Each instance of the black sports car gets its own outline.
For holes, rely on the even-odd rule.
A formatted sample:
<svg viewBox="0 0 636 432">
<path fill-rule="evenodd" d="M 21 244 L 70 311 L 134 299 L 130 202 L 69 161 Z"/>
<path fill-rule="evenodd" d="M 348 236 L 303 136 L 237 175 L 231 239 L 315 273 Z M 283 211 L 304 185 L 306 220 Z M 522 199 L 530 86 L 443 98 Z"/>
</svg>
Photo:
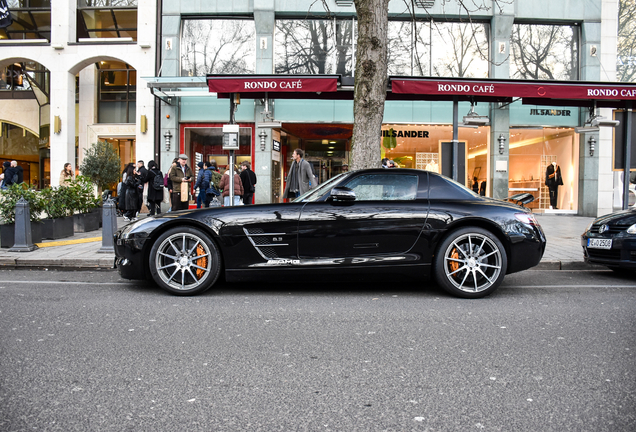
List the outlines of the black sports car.
<svg viewBox="0 0 636 432">
<path fill-rule="evenodd" d="M 214 208 L 174 212 L 147 218 L 125 226 L 116 235 L 116 265 L 122 277 L 130 279 L 152 278 L 158 285 L 174 294 L 188 295 L 201 293 L 213 286 L 222 272 L 227 281 L 270 280 L 276 276 L 302 275 L 305 281 L 322 277 L 328 281 L 339 275 L 386 273 L 432 275 L 446 291 L 459 297 L 476 298 L 491 294 L 501 283 L 505 274 L 527 269 L 539 264 L 545 248 L 546 240 L 541 228 L 529 211 L 516 205 L 479 196 L 458 183 L 433 172 L 407 169 L 370 169 L 345 173 L 335 177 L 289 203 Z"/>
<path fill-rule="evenodd" d="M 615 270 L 636 270 L 636 209 L 632 208 L 603 216 L 598 218 L 591 223 L 581 237 L 585 261 L 590 263 L 603 265 Z"/>
</svg>

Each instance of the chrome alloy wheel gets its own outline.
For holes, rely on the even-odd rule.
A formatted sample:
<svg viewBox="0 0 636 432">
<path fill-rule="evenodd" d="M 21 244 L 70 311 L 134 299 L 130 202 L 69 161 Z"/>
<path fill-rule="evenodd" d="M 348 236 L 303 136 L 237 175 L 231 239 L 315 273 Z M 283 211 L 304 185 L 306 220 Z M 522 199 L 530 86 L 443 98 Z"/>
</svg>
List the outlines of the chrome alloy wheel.
<svg viewBox="0 0 636 432">
<path fill-rule="evenodd" d="M 458 289 L 465 292 L 474 293 L 486 290 L 496 282 L 502 270 L 502 257 L 500 249 L 490 238 L 482 234 L 474 233 L 467 233 L 456 238 L 449 244 L 444 253 L 444 271 L 447 280 Z"/>
<path fill-rule="evenodd" d="M 211 250 L 203 239 L 192 233 L 175 233 L 164 239 L 158 248 L 155 257 L 155 267 L 159 276 L 164 283 L 174 289 L 183 291 L 197 288 L 207 280 L 212 270 Z"/>
</svg>

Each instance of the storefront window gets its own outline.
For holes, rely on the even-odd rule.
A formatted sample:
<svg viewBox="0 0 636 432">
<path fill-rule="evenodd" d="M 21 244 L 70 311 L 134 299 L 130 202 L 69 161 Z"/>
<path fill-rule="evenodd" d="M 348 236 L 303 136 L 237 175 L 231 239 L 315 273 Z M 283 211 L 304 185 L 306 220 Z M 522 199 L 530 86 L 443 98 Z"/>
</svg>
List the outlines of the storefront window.
<svg viewBox="0 0 636 432">
<path fill-rule="evenodd" d="M 578 145 L 578 135 L 570 128 L 540 128 L 536 129 L 510 129 L 509 162 L 509 194 L 527 192 L 535 195 L 535 201 L 527 206 L 534 209 L 541 209 L 578 210 Z M 558 168 L 563 185 L 546 186 L 546 178 Z"/>
<path fill-rule="evenodd" d="M 487 35 L 487 25 L 481 23 L 398 21 L 390 21 L 388 41 L 389 75 L 462 77 L 488 78 L 488 68 L 489 49 Z"/>
<path fill-rule="evenodd" d="M 223 172 L 229 167 L 229 162 L 230 150 L 223 150 L 223 131 L 222 127 L 185 127 L 184 132 L 185 152 L 191 158 L 188 164 L 198 172 L 197 163 L 203 161 L 215 161 L 219 169 Z M 252 127 L 240 127 L 239 132 L 239 150 L 234 150 L 235 160 L 234 164 L 238 166 L 241 162 L 246 161 L 251 163 L 252 131 Z"/>
<path fill-rule="evenodd" d="M 136 103 L 136 70 L 124 63 L 118 62 L 101 62 L 97 64 L 100 76 L 98 123 L 135 123 Z"/>
<path fill-rule="evenodd" d="M 0 39 L 14 39 L 18 40 L 25 39 L 45 39 L 50 41 L 51 37 L 51 0 L 8 0 L 7 4 L 9 8 L 13 22 L 9 27 L 0 29 Z"/>
<path fill-rule="evenodd" d="M 183 23 L 181 42 L 181 76 L 204 76 L 208 74 L 255 74 L 255 57 L 256 35 L 254 20 L 242 19 L 233 19 L 229 20 L 217 19 L 185 19 Z"/>
<path fill-rule="evenodd" d="M 397 125 L 385 124 L 382 128 L 382 158 L 387 158 L 397 163 L 400 168 L 410 168 L 426 170 L 441 173 L 441 143 L 452 141 L 452 125 Z M 475 128 L 459 128 L 458 139 L 465 146 L 466 154 L 465 160 L 459 162 L 465 166 L 466 178 L 458 181 L 471 189 L 476 177 L 479 187 L 483 183 L 485 190 L 489 172 L 488 157 L 490 126 Z"/>
<path fill-rule="evenodd" d="M 0 99 L 12 99 L 37 98 L 40 105 L 47 105 L 49 96 L 50 73 L 45 67 L 35 62 L 13 63 L 0 71 Z"/>
<path fill-rule="evenodd" d="M 6 122 L 0 122 L 0 153 L 1 157 L 0 162 L 16 160 L 18 164 L 23 168 L 24 178 L 24 182 L 30 184 L 38 185 L 39 175 L 39 159 L 38 157 L 39 137 L 28 130 L 20 126 Z"/>
<path fill-rule="evenodd" d="M 339 74 L 345 76 L 352 76 L 353 67 L 354 35 L 353 31 L 355 23 L 353 19 L 344 20 L 336 19 L 314 19 L 310 20 L 276 20 L 276 27 L 274 53 L 275 73 L 280 74 Z"/>
<path fill-rule="evenodd" d="M 120 38 L 129 37 L 136 41 L 137 39 L 137 0 L 78 0 L 78 19 L 77 34 L 78 40 L 84 38 Z"/>
<path fill-rule="evenodd" d="M 513 78 L 529 79 L 574 80 L 579 79 L 578 69 L 579 33 L 578 26 L 520 24 L 515 24 L 512 31 L 511 42 L 511 48 L 510 71 Z"/>
</svg>

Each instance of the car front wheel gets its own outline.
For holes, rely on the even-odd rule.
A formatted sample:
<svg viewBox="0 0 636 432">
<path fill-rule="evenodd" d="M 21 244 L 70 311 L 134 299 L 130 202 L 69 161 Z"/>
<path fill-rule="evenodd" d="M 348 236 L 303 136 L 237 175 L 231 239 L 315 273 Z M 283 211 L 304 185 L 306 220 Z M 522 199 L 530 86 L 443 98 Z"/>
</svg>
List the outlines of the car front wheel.
<svg viewBox="0 0 636 432">
<path fill-rule="evenodd" d="M 188 227 L 177 227 L 167 231 L 158 238 L 151 249 L 149 258 L 150 271 L 155 282 L 162 288 L 176 295 L 192 295 L 199 294 L 209 289 L 216 281 L 220 273 L 220 257 L 217 246 L 209 236 L 196 228 Z"/>
<path fill-rule="evenodd" d="M 498 288 L 504 278 L 507 266 L 507 258 L 505 249 L 499 239 L 490 232 L 484 229 L 476 227 L 465 227 L 452 232 L 442 241 L 435 258 L 435 276 L 438 283 L 444 290 L 453 295 L 465 298 L 479 298 L 489 295 Z"/>
</svg>

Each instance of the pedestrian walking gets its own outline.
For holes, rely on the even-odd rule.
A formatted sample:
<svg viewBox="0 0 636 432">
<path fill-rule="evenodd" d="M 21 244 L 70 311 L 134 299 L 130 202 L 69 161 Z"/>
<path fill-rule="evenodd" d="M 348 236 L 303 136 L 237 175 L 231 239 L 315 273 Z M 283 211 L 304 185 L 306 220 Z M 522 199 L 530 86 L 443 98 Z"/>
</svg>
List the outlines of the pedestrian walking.
<svg viewBox="0 0 636 432">
<path fill-rule="evenodd" d="M 12 167 L 10 161 L 5 161 L 3 164 L 4 171 L 3 172 L 4 177 L 3 178 L 2 189 L 6 189 L 13 184 L 17 184 L 18 175 L 16 169 Z"/>
<path fill-rule="evenodd" d="M 135 221 L 137 220 L 136 216 L 139 198 L 138 186 L 140 185 L 140 179 L 134 164 L 131 163 L 127 166 L 125 174 L 126 179 L 125 179 L 124 183 L 126 187 L 125 194 L 125 206 L 124 221 Z"/>
<path fill-rule="evenodd" d="M 222 176 L 221 180 L 219 185 L 223 192 L 222 193 L 223 198 L 224 206 L 230 206 L 230 171 L 228 168 Z M 242 183 L 240 177 L 235 167 L 233 179 L 234 184 L 233 187 L 233 205 L 240 205 L 240 199 L 244 192 Z"/>
<path fill-rule="evenodd" d="M 17 183 L 20 184 L 24 182 L 23 178 L 24 172 L 23 174 L 23 169 L 18 163 L 16 160 L 12 160 L 11 163 L 11 167 L 15 169 L 17 173 Z"/>
<path fill-rule="evenodd" d="M 194 188 L 195 192 L 198 189 L 196 205 L 197 209 L 201 208 L 204 203 L 205 199 L 205 193 L 206 187 L 202 185 L 203 178 L 205 173 L 204 165 L 203 161 L 197 163 L 197 166 L 199 169 L 196 182 Z"/>
<path fill-rule="evenodd" d="M 172 170 L 175 169 L 178 163 L 178 158 L 174 158 L 172 163 L 166 174 L 165 179 L 166 177 L 165 184 L 168 189 L 170 202 L 170 206 L 167 211 L 168 212 L 172 211 L 173 203 L 173 185 L 171 180 L 170 179 L 170 175 Z"/>
<path fill-rule="evenodd" d="M 290 167 L 289 173 L 286 180 L 286 186 L 284 191 L 283 198 L 293 199 L 305 193 L 316 186 L 316 182 L 311 164 L 304 159 L 304 151 L 298 148 L 293 151 L 292 156 L 293 160 Z"/>
<path fill-rule="evenodd" d="M 65 163 L 64 167 L 60 174 L 59 181 L 59 185 L 62 186 L 66 187 L 70 185 L 70 184 L 74 179 L 74 172 L 70 163 L 66 162 L 68 163 Z"/>
<path fill-rule="evenodd" d="M 251 170 L 251 165 L 249 161 L 243 161 L 241 164 L 242 169 L 240 175 L 241 181 L 244 189 L 243 200 L 244 205 L 251 205 L 255 191 L 255 187 L 257 182 L 257 178 L 255 172 Z"/>
<path fill-rule="evenodd" d="M 147 181 L 148 189 L 147 198 L 149 213 L 150 216 L 157 214 L 157 215 L 161 214 L 161 206 L 164 196 L 164 192 L 163 175 L 155 161 L 151 160 L 148 164 Z"/>
<path fill-rule="evenodd" d="M 138 204 L 137 217 L 141 211 L 142 205 L 146 202 L 148 191 L 148 170 L 145 168 L 143 159 L 137 162 L 137 173 L 139 181 L 138 191 L 139 197 Z"/>
<path fill-rule="evenodd" d="M 190 186 L 194 176 L 191 168 L 187 164 L 188 156 L 182 153 L 178 158 L 178 163 L 170 172 L 169 178 L 172 181 L 173 189 L 172 197 L 173 196 L 172 210 L 175 211 L 188 209 L 190 197 Z"/>
</svg>

